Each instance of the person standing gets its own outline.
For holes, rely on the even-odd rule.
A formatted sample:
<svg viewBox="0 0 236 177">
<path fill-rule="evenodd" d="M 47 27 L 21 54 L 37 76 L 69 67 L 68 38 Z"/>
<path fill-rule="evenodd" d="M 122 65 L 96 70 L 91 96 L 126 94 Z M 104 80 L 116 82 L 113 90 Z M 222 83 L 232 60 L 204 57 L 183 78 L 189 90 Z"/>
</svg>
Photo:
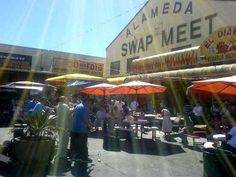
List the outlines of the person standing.
<svg viewBox="0 0 236 177">
<path fill-rule="evenodd" d="M 236 126 L 234 127 L 232 127 L 227 134 L 226 137 L 227 142 L 224 144 L 223 145 L 223 149 L 231 151 L 233 154 L 236 154 Z"/>
<path fill-rule="evenodd" d="M 164 133 L 164 137 L 166 140 L 170 140 L 170 134 L 172 131 L 172 123 L 170 117 L 170 111 L 166 108 L 164 107 L 161 111 L 161 113 L 163 117 L 162 126 L 162 130 Z"/>
<path fill-rule="evenodd" d="M 75 107 L 74 112 L 72 118 L 71 137 L 71 148 L 72 156 L 77 160 L 81 162 L 91 162 L 92 160 L 88 158 L 88 145 L 87 147 L 88 134 L 89 128 L 88 130 L 89 124 L 89 119 L 90 115 L 88 105 L 88 98 L 85 96 L 84 95 L 81 99 L 81 103 L 80 103 Z"/>
<path fill-rule="evenodd" d="M 116 106 L 114 106 L 113 115 L 112 113 L 114 120 L 115 124 L 119 126 L 121 126 L 122 122 L 123 118 L 122 120 L 122 113 L 119 109 L 118 111 L 118 107 Z"/>
<path fill-rule="evenodd" d="M 125 103 L 123 102 L 121 97 L 119 97 L 118 100 L 117 99 L 114 103 L 114 107 L 117 107 L 119 109 L 117 110 L 123 112 L 123 105 L 125 105 Z"/>
<path fill-rule="evenodd" d="M 137 101 L 135 99 L 130 103 L 130 107 L 132 111 L 137 111 L 138 106 L 139 106 Z"/>
<path fill-rule="evenodd" d="M 32 112 L 30 112 L 34 115 L 38 115 L 36 114 L 40 115 L 46 112 L 48 107 L 46 105 L 46 98 L 42 97 L 37 97 L 37 102 L 33 109 L 32 108 Z"/>
<path fill-rule="evenodd" d="M 198 103 L 197 102 L 194 108 L 193 107 L 194 121 L 193 119 L 194 126 L 196 124 L 200 124 L 204 123 L 203 120 L 203 110 L 202 106 Z"/>
<path fill-rule="evenodd" d="M 214 117 L 219 117 L 220 115 L 220 110 L 216 102 L 214 101 L 211 106 L 210 111 L 211 116 Z"/>
<path fill-rule="evenodd" d="M 133 124 L 134 120 L 134 118 L 132 114 L 133 113 L 131 109 L 128 111 L 128 113 L 125 117 L 123 124 L 123 126 L 128 128 L 129 129 L 130 129 L 130 125 Z"/>
<path fill-rule="evenodd" d="M 100 105 L 100 107 L 95 116 L 96 117 L 95 124 L 95 128 L 97 132 L 99 128 L 100 127 L 101 127 L 103 131 L 104 127 L 104 123 L 106 118 L 106 113 L 104 105 Z"/>
<path fill-rule="evenodd" d="M 27 116 L 30 111 L 32 111 L 36 104 L 37 104 L 36 97 L 35 95 L 30 96 L 32 97 L 28 96 L 30 97 L 25 101 L 24 108 L 24 115 Z"/>
<path fill-rule="evenodd" d="M 108 135 L 111 135 L 113 133 L 116 121 L 115 123 L 115 121 L 114 110 L 109 110 L 109 113 L 108 111 L 106 118 L 107 116 L 107 131 Z"/>
<path fill-rule="evenodd" d="M 58 151 L 57 156 L 58 154 L 59 159 L 64 160 L 68 159 L 67 158 L 67 149 L 69 141 L 71 125 L 71 120 L 70 109 L 67 103 L 67 100 L 65 96 L 60 96 L 58 106 L 57 104 L 56 111 L 56 117 L 57 115 L 56 124 L 58 129 L 59 139 L 59 144 Z"/>
</svg>

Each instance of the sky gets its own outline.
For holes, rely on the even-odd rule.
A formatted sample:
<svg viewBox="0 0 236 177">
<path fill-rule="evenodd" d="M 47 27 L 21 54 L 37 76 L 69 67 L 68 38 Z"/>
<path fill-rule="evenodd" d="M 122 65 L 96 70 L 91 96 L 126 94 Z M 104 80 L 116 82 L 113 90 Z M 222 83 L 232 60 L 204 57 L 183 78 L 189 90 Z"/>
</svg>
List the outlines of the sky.
<svg viewBox="0 0 236 177">
<path fill-rule="evenodd" d="M 0 32 L 0 43 L 28 47 L 74 53 L 95 56 L 106 57 L 106 48 L 118 35 L 144 5 L 149 0 L 6 0 L 0 0 L 0 6 L 1 12 L 0 19 L 1 23 Z"/>
</svg>

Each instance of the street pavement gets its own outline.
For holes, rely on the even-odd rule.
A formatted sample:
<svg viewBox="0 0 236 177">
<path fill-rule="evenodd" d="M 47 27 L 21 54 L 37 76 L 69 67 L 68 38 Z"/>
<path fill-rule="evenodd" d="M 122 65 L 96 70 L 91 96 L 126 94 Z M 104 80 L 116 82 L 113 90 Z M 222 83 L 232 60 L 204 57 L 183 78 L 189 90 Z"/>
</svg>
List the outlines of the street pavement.
<svg viewBox="0 0 236 177">
<path fill-rule="evenodd" d="M 67 169 L 62 169 L 62 166 L 55 169 L 53 165 L 44 176 L 73 176 L 77 177 L 81 176 L 102 177 L 145 177 L 143 176 L 152 177 L 199 177 L 203 176 L 203 160 L 200 143 L 201 144 L 207 140 L 203 138 L 195 139 L 198 144 L 193 146 L 191 137 L 188 139 L 190 144 L 186 147 L 181 144 L 181 140 L 178 137 L 169 141 L 164 141 L 162 132 L 158 132 L 157 135 L 158 139 L 154 142 L 151 138 L 151 131 L 141 139 L 134 140 L 131 142 L 124 140 L 120 140 L 120 149 L 104 149 L 102 136 L 98 133 L 90 136 L 88 142 L 89 152 L 89 156 L 93 161 L 87 164 L 83 163 L 76 163 L 72 162 Z M 0 128 L 0 142 L 2 145 L 3 141 L 11 139 L 12 135 L 8 128 Z M 1 176 L 10 176 L 5 173 Z M 16 169 L 12 169 L 13 172 Z"/>
</svg>

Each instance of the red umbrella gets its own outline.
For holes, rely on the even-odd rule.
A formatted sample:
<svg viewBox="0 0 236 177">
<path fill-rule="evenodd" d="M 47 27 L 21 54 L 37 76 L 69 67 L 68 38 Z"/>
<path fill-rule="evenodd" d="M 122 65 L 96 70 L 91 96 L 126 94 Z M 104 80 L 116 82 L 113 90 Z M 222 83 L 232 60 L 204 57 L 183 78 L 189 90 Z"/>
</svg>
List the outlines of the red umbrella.
<svg viewBox="0 0 236 177">
<path fill-rule="evenodd" d="M 80 90 L 81 94 L 82 93 L 93 95 L 102 95 L 100 96 L 110 95 L 110 94 L 109 90 L 114 87 L 116 86 L 111 84 L 105 83 L 100 83 L 102 84 L 97 84 L 92 86 L 86 87 Z"/>
<path fill-rule="evenodd" d="M 214 79 L 210 79 L 198 81 L 193 82 L 193 89 L 195 90 L 208 92 L 217 94 L 221 94 L 236 95 L 236 75 L 234 75 L 234 76 L 218 78 Z"/>
<path fill-rule="evenodd" d="M 186 91 L 186 95 L 189 96 L 200 96 L 205 97 L 206 96 L 207 97 L 212 96 L 212 93 L 206 91 L 198 90 L 194 89 L 194 86 L 192 85 L 188 87 L 187 87 Z"/>
<path fill-rule="evenodd" d="M 110 94 L 148 94 L 157 93 L 161 93 L 166 91 L 166 87 L 164 86 L 153 84 L 145 82 L 139 81 L 130 81 L 132 82 L 125 83 L 117 86 L 111 89 L 110 90 Z"/>
</svg>

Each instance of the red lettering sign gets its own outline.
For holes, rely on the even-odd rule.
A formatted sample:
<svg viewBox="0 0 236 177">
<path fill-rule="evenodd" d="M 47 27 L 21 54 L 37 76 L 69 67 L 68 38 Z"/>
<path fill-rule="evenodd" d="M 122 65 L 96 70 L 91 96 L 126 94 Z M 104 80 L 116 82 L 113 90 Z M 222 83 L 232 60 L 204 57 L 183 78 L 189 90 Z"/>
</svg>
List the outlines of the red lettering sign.
<svg viewBox="0 0 236 177">
<path fill-rule="evenodd" d="M 143 73 L 152 72 L 156 72 L 168 70 L 181 68 L 181 67 L 193 65 L 197 63 L 197 55 L 196 53 L 198 48 L 194 50 L 192 50 L 176 53 L 171 53 L 169 56 L 168 54 L 164 56 L 158 56 L 150 58 L 146 58 L 135 60 L 137 61 L 134 60 L 131 65 L 131 70 L 133 74 Z"/>
</svg>

